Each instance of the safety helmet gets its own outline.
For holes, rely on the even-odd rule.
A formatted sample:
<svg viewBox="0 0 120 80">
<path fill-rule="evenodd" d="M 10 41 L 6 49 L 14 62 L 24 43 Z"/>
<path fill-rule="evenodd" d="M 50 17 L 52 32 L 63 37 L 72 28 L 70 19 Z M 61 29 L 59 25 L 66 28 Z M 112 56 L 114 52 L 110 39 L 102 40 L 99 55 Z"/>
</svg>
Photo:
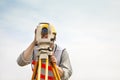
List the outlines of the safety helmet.
<svg viewBox="0 0 120 80">
<path fill-rule="evenodd" d="M 52 31 L 52 33 L 56 35 L 57 33 L 55 27 L 51 24 L 50 24 Z"/>
</svg>

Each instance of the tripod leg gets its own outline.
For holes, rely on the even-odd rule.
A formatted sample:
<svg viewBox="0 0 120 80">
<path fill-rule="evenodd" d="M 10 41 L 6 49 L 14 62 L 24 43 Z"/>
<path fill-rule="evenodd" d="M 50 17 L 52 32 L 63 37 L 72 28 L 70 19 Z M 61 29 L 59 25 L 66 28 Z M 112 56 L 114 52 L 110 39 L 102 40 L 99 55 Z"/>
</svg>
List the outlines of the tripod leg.
<svg viewBox="0 0 120 80">
<path fill-rule="evenodd" d="M 46 65 L 45 76 L 45 80 L 48 80 L 48 57 L 46 60 Z"/>
<path fill-rule="evenodd" d="M 58 80 L 60 80 L 60 76 L 55 63 L 52 63 L 56 73 Z"/>
<path fill-rule="evenodd" d="M 52 65 L 52 69 L 55 79 L 56 80 L 58 80 L 54 67 Z"/>
<path fill-rule="evenodd" d="M 38 68 L 38 73 L 37 80 L 40 80 L 41 70 L 41 61 L 42 63 L 41 59 L 39 59 Z"/>
<path fill-rule="evenodd" d="M 38 66 L 38 62 L 36 62 L 34 68 L 32 78 L 32 80 L 36 79 L 37 70 Z"/>
</svg>

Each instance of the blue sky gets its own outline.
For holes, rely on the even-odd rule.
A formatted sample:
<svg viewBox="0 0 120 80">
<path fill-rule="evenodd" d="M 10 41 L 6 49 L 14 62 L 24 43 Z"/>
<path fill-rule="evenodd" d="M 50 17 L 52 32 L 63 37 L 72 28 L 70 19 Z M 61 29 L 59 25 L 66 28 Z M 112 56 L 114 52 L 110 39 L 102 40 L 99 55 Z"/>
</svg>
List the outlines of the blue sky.
<svg viewBox="0 0 120 80">
<path fill-rule="evenodd" d="M 31 78 L 32 70 L 31 72 L 31 67 L 30 65 L 23 67 L 19 67 L 16 62 L 16 60 L 18 56 L 22 51 L 28 47 L 28 46 L 32 41 L 34 37 L 34 30 L 39 23 L 40 22 L 50 22 L 55 25 L 57 32 L 57 39 L 56 43 L 64 47 L 68 50 L 71 61 L 71 62 L 73 69 L 73 75 L 72 75 L 70 80 L 120 80 L 120 46 L 120 36 L 119 38 L 120 32 L 120 1 L 118 0 L 63 0 L 58 0 L 60 1 L 54 0 L 0 0 L 0 37 L 1 35 L 0 44 L 0 54 L 0 60 L 1 64 L 0 75 L 0 80 L 30 80 Z"/>
</svg>

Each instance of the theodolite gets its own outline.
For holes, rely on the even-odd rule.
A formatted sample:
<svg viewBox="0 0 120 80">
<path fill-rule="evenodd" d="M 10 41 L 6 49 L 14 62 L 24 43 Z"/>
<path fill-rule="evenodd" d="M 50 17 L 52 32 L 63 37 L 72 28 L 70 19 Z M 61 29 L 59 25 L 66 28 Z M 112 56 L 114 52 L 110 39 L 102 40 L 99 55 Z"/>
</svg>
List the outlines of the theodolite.
<svg viewBox="0 0 120 80">
<path fill-rule="evenodd" d="M 36 59 L 38 59 L 36 64 L 35 65 L 33 72 L 32 79 L 33 80 L 40 80 L 41 70 L 41 66 L 42 62 L 45 62 L 46 63 L 45 76 L 45 80 L 48 80 L 48 68 L 49 60 L 49 56 L 53 54 L 53 49 L 51 48 L 51 44 L 54 44 L 54 34 L 52 32 L 52 28 L 50 24 L 48 23 L 41 23 L 37 26 L 36 31 L 36 33 L 35 38 L 36 36 L 36 41 L 38 48 L 37 49 L 38 51 L 37 56 L 38 58 Z M 59 74 L 55 63 L 51 63 L 52 67 L 53 75 L 54 73 L 55 80 L 60 80 L 60 75 Z"/>
</svg>

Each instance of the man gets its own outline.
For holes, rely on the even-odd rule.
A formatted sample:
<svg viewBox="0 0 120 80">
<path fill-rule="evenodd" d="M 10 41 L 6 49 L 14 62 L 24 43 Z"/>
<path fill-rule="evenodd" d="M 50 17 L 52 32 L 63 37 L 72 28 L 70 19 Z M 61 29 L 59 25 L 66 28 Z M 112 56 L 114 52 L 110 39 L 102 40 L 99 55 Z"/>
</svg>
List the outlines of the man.
<svg viewBox="0 0 120 80">
<path fill-rule="evenodd" d="M 52 43 L 54 44 L 50 44 L 50 48 L 51 47 L 53 51 L 53 55 L 50 56 L 50 60 L 49 62 L 55 63 L 57 66 L 58 71 L 61 78 L 61 80 L 68 80 L 72 74 L 72 69 L 71 64 L 69 58 L 69 56 L 65 48 L 62 48 L 57 45 L 58 44 Z M 33 67 L 32 68 L 34 71 L 34 67 L 37 60 L 37 56 L 38 50 L 35 49 L 38 48 L 37 42 L 36 39 L 36 29 L 35 31 L 35 36 L 33 41 L 32 42 L 28 47 L 28 48 L 21 53 L 17 60 L 18 65 L 23 66 L 24 66 L 31 63 Z M 55 42 L 56 38 L 56 34 L 57 34 L 55 30 L 54 26 L 48 23 L 40 23 L 39 25 L 42 27 L 47 26 L 51 26 L 52 30 L 52 35 L 53 33 L 54 37 L 53 41 Z M 48 80 L 55 80 L 53 73 L 50 68 L 52 66 L 50 65 L 49 64 L 48 76 Z M 44 80 L 45 78 L 45 74 L 44 74 L 45 72 L 41 72 L 40 78 Z M 42 38 L 46 38 L 49 36 L 47 35 L 42 35 L 42 33 L 41 31 Z M 42 67 L 43 70 L 41 71 L 44 71 L 44 67 L 45 69 L 44 65 L 45 65 L 43 62 Z M 43 30 L 44 33 L 46 30 Z"/>
</svg>

